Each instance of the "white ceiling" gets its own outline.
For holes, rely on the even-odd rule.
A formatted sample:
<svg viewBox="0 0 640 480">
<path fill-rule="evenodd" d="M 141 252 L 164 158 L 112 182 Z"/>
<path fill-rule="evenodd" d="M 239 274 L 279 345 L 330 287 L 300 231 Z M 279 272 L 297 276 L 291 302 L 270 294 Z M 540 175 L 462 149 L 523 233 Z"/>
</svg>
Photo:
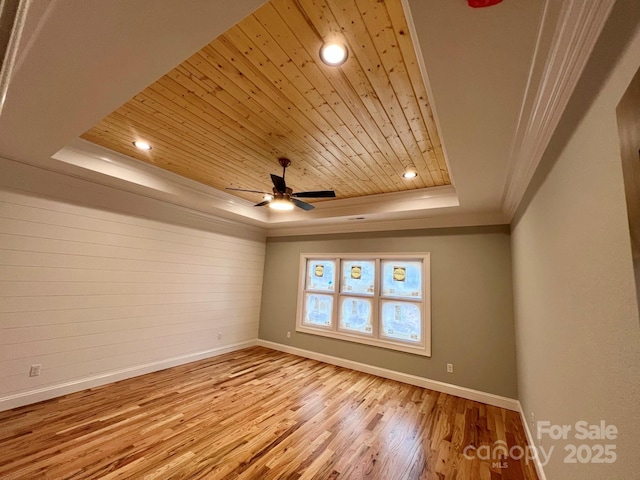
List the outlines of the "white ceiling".
<svg viewBox="0 0 640 480">
<path fill-rule="evenodd" d="M 571 91 L 613 2 L 597 1 L 598 8 L 544 0 L 506 0 L 492 8 L 472 9 L 465 0 L 407 0 L 423 68 L 454 186 L 354 199 L 321 202 L 310 212 L 269 212 L 242 200 L 80 140 L 78 136 L 145 87 L 262 4 L 262 0 L 153 0 L 133 2 L 126 0 L 38 0 L 29 9 L 4 109 L 0 115 L 0 157 L 164 200 L 209 215 L 264 229 L 270 235 L 508 223 L 538 160 L 553 119 L 549 111 L 558 118 Z M 532 128 L 540 118 L 547 130 L 539 132 Z M 566 83 L 558 95 L 557 78 Z M 587 20 L 591 29 L 577 28 Z M 571 33 L 571 42 L 563 41 Z"/>
</svg>

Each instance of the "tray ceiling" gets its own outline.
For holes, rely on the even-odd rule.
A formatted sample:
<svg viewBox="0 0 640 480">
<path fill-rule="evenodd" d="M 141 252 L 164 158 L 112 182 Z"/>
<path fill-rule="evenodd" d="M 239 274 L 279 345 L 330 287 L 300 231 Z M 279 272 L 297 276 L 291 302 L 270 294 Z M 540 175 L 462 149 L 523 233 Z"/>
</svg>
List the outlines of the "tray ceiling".
<svg viewBox="0 0 640 480">
<path fill-rule="evenodd" d="M 400 0 L 271 0 L 138 94 L 82 135 L 86 140 L 220 190 L 229 187 L 271 191 L 270 173 L 280 174 L 277 157 L 287 157 L 293 161 L 287 172 L 287 182 L 295 191 L 334 189 L 339 199 L 449 185 L 451 181 L 423 79 Z M 338 68 L 323 64 L 317 55 L 324 41 L 339 40 L 349 48 L 349 60 Z M 137 150 L 131 142 L 144 139 L 154 147 L 148 153 Z M 229 192 L 251 201 L 261 201 L 259 193 Z M 402 173 L 413 166 L 419 175 L 413 180 L 402 179 Z"/>
</svg>

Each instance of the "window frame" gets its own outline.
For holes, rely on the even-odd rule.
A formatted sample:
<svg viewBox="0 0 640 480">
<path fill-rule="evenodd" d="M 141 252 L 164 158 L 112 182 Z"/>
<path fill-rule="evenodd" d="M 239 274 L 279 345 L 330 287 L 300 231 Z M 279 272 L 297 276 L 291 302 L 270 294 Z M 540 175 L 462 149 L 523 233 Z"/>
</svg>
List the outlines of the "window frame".
<svg viewBox="0 0 640 480">
<path fill-rule="evenodd" d="M 300 254 L 296 323 L 296 331 L 309 334 L 332 338 L 430 357 L 431 353 L 431 305 L 430 252 L 417 252 L 415 253 L 386 253 Z M 390 338 L 383 335 L 381 329 L 381 309 L 384 300 L 417 304 L 421 312 L 421 342 L 413 342 Z M 382 271 L 381 264 L 383 260 L 402 261 L 422 261 L 422 273 L 421 298 L 406 297 L 400 298 L 381 295 L 382 283 Z M 375 261 L 374 295 L 342 292 L 343 261 Z M 371 300 L 372 304 L 371 320 L 372 324 L 372 335 L 351 331 L 340 327 L 340 306 L 347 298 L 365 298 Z M 308 325 L 304 323 L 305 296 L 310 293 L 314 293 L 333 296 L 330 327 Z M 306 290 L 307 266 L 309 261 L 328 260 L 334 261 L 335 284 L 332 292 L 326 291 Z"/>
</svg>

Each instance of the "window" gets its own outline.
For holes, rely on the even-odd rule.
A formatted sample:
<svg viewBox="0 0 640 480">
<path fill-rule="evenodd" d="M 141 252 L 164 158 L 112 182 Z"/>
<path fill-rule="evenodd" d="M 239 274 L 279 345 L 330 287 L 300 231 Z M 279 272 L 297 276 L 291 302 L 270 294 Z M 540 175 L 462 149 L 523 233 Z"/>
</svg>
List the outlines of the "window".
<svg viewBox="0 0 640 480">
<path fill-rule="evenodd" d="M 403 255 L 314 255 L 302 254 L 300 262 L 300 277 L 296 331 L 330 337 L 423 355 L 430 356 L 430 257 L 428 253 Z"/>
</svg>

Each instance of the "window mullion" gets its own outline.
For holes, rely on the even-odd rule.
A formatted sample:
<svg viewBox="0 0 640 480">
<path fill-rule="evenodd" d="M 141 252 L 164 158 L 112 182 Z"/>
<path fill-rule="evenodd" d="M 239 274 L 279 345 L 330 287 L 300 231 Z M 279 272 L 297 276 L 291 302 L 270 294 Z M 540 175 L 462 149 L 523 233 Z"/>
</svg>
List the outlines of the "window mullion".
<svg viewBox="0 0 640 480">
<path fill-rule="evenodd" d="M 336 280 L 334 290 L 334 297 L 332 317 L 331 327 L 334 332 L 338 332 L 339 318 L 339 311 L 340 293 L 342 282 L 341 268 L 342 268 L 342 258 L 335 258 L 335 274 Z"/>
<path fill-rule="evenodd" d="M 380 258 L 375 258 L 375 271 L 376 273 L 374 283 L 374 310 L 372 313 L 373 335 L 374 339 L 379 339 L 380 326 L 379 321 L 380 323 L 380 293 L 381 277 L 381 273 L 380 266 L 381 268 Z"/>
</svg>

